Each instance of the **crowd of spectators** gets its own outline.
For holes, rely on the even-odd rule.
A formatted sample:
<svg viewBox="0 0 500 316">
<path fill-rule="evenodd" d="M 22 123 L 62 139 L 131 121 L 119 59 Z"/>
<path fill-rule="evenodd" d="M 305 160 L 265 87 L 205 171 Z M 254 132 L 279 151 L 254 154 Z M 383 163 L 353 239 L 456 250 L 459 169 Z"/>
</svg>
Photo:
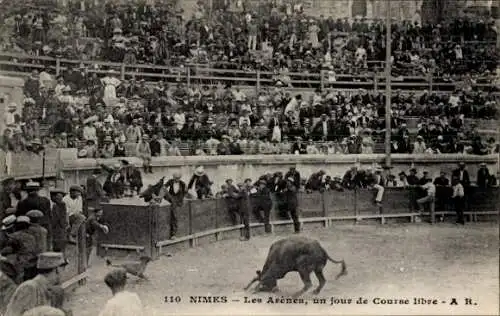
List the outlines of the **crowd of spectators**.
<svg viewBox="0 0 500 316">
<path fill-rule="evenodd" d="M 134 64 L 154 64 L 177 66 L 193 63 L 209 63 L 213 67 L 251 70 L 257 68 L 270 71 L 317 72 L 322 69 L 329 69 L 338 73 L 365 73 L 370 69 L 381 67 L 380 63 L 369 62 L 385 60 L 385 21 L 360 18 L 348 19 L 335 19 L 326 16 L 314 17 L 305 15 L 300 4 L 275 7 L 272 1 L 259 1 L 260 7 L 247 6 L 245 1 L 226 1 L 227 8 L 215 6 L 209 11 L 201 1 L 192 17 L 187 17 L 169 1 L 149 5 L 145 2 L 123 5 L 110 2 L 97 5 L 75 1 L 67 7 L 59 8 L 49 6 L 41 9 L 19 6 L 5 13 L 6 24 L 11 28 L 11 34 L 2 42 L 3 50 L 84 60 L 97 59 Z M 394 74 L 427 74 L 432 72 L 441 76 L 470 73 L 483 75 L 495 69 L 499 57 L 495 47 L 497 32 L 492 21 L 464 17 L 434 25 L 423 24 L 417 19 L 413 21 L 393 21 L 392 29 L 393 61 Z"/>
<path fill-rule="evenodd" d="M 17 151 L 39 146 L 66 148 L 79 148 L 81 157 L 119 157 L 136 155 L 140 157 L 181 155 L 181 144 L 190 143 L 189 154 L 199 155 L 299 153 L 304 154 L 373 153 L 375 144 L 383 139 L 385 124 L 385 94 L 371 93 L 362 89 L 348 93 L 332 89 L 316 90 L 308 97 L 291 94 L 279 81 L 275 87 L 261 90 L 258 95 L 247 95 L 237 87 L 226 86 L 170 85 L 161 81 L 152 85 L 142 80 L 119 80 L 116 72 L 110 70 L 103 79 L 82 69 L 71 69 L 52 81 L 50 73 L 34 71 L 24 84 L 25 97 L 21 115 L 13 114 L 20 109 L 18 104 L 10 104 L 5 119 L 7 127 L 3 136 L 3 148 L 9 151 Z M 496 140 L 482 138 L 476 129 L 465 122 L 466 118 L 495 118 L 497 114 L 497 100 L 493 93 L 459 90 L 449 95 L 439 95 L 435 93 L 405 94 L 398 90 L 392 96 L 391 125 L 393 132 L 393 153 L 462 153 L 485 154 L 498 152 Z M 419 117 L 416 126 L 409 126 L 409 117 Z"/>
</svg>

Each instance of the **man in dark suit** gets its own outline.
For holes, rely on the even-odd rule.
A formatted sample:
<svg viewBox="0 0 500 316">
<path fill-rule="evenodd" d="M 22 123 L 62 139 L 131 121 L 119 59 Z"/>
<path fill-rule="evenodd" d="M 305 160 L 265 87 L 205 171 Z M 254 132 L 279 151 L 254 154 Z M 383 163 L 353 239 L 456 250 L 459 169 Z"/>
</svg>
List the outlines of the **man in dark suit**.
<svg viewBox="0 0 500 316">
<path fill-rule="evenodd" d="M 292 154 L 307 154 L 307 147 L 305 143 L 302 143 L 302 137 L 298 136 L 300 137 L 296 137 L 296 141 L 292 146 Z"/>
<path fill-rule="evenodd" d="M 490 177 L 491 177 L 488 169 L 485 163 L 481 163 L 480 166 L 480 167 L 477 172 L 477 181 L 476 179 L 477 185 L 478 187 L 483 189 L 488 187 L 490 182 Z"/>
<path fill-rule="evenodd" d="M 270 213 L 272 208 L 272 202 L 269 189 L 267 185 L 267 181 L 264 179 L 259 179 L 257 187 L 252 195 L 253 212 L 257 219 L 265 224 L 265 233 L 271 233 L 270 217 Z M 261 215 L 261 210 L 264 214 L 264 216 Z"/>
<path fill-rule="evenodd" d="M 185 183 L 181 179 L 181 174 L 177 172 L 173 174 L 173 178 L 167 181 L 160 192 L 160 196 L 164 197 L 164 198 L 171 203 L 170 222 L 170 239 L 175 239 L 177 230 L 177 211 L 183 204 L 184 198 L 187 192 L 187 188 Z"/>
<path fill-rule="evenodd" d="M 436 208 L 440 210 L 444 211 L 448 201 L 451 196 L 452 190 L 450 186 L 450 182 L 448 178 L 446 178 L 446 174 L 443 170 L 442 172 L 441 170 L 439 178 L 438 176 L 434 181 L 434 185 L 436 186 Z"/>
<path fill-rule="evenodd" d="M 197 199 L 202 199 L 211 196 L 211 187 L 212 183 L 209 179 L 205 172 L 203 167 L 199 165 L 196 169 L 193 176 L 191 178 L 188 185 L 188 190 L 195 190 Z"/>
<path fill-rule="evenodd" d="M 50 236 L 51 232 L 49 222 L 50 207 L 51 207 L 49 198 L 39 196 L 40 185 L 39 183 L 30 181 L 25 186 L 28 195 L 25 199 L 20 201 L 17 205 L 16 216 L 26 215 L 29 211 L 33 210 L 37 210 L 41 211 L 45 215 L 39 219 L 39 224 L 48 230 Z"/>
<path fill-rule="evenodd" d="M 296 169 L 295 167 L 290 167 L 289 171 L 285 174 L 285 178 L 289 178 L 290 177 L 294 179 L 293 184 L 298 188 L 300 188 L 301 182 L 301 178 L 300 174 Z"/>
<path fill-rule="evenodd" d="M 312 133 L 313 139 L 318 141 L 321 140 L 331 140 L 333 134 L 332 131 L 332 125 L 326 114 L 322 114 L 321 116 L 321 120 L 316 123 L 312 131 Z"/>
</svg>

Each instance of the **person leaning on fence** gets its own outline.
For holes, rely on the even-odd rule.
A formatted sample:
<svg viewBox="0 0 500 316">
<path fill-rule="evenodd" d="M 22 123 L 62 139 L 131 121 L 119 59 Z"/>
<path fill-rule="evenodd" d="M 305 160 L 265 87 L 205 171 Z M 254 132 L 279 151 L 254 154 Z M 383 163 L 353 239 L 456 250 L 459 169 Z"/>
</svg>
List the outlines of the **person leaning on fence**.
<svg viewBox="0 0 500 316">
<path fill-rule="evenodd" d="M 138 143 L 136 147 L 136 151 L 137 157 L 139 157 L 143 162 L 144 172 L 147 173 L 153 173 L 151 165 L 151 151 L 149 143 L 149 137 L 146 133 Z"/>
<path fill-rule="evenodd" d="M 226 182 L 225 189 L 222 193 L 222 197 L 225 199 L 228 211 L 233 225 L 239 225 L 238 219 L 238 215 L 240 207 L 240 201 L 239 188 L 234 184 L 232 179 L 227 179 Z"/>
<path fill-rule="evenodd" d="M 270 194 L 270 190 L 267 186 L 267 181 L 264 179 L 260 179 L 258 182 L 257 187 L 250 191 L 252 195 L 252 209 L 253 213 L 259 222 L 264 223 L 265 231 L 267 233 L 271 233 L 270 217 L 270 213 L 273 206 Z M 263 217 L 261 212 L 265 215 Z"/>
<path fill-rule="evenodd" d="M 36 264 L 38 274 L 33 279 L 23 282 L 15 291 L 6 309 L 5 316 L 18 316 L 31 309 L 40 306 L 52 306 L 52 298 L 51 287 L 59 284 L 60 280 L 60 273 L 59 269 L 66 264 L 63 257 L 62 253 L 52 252 L 44 252 L 39 255 Z"/>
<path fill-rule="evenodd" d="M 206 198 L 211 196 L 211 185 L 213 184 L 205 173 L 203 166 L 200 166 L 195 169 L 195 171 L 188 184 L 188 193 L 195 198 L 200 199 Z"/>
<path fill-rule="evenodd" d="M 76 244 L 77 240 L 76 240 L 80 226 L 84 223 L 86 218 L 83 212 L 83 207 L 82 190 L 81 186 L 77 185 L 70 186 L 69 195 L 64 196 L 63 201 L 66 205 L 67 212 L 70 226 L 70 230 L 68 238 L 68 242 L 71 243 Z"/>
<path fill-rule="evenodd" d="M 186 184 L 182 181 L 180 173 L 177 172 L 173 174 L 173 178 L 167 181 L 161 190 L 159 197 L 163 197 L 170 202 L 170 232 L 170 239 L 175 239 L 178 227 L 177 222 L 177 213 L 180 207 L 182 207 L 184 199 L 187 193 L 187 188 Z"/>
<path fill-rule="evenodd" d="M 376 192 L 374 202 L 378 207 L 380 207 L 383 199 L 385 189 L 384 187 L 385 181 L 382 175 L 382 169 L 378 168 L 374 171 L 373 178 L 371 185 L 371 186 L 375 191 Z"/>
<path fill-rule="evenodd" d="M 427 195 L 417 200 L 418 205 L 420 205 L 424 210 L 426 206 L 429 209 L 431 217 L 431 223 L 435 223 L 435 202 L 436 186 L 433 184 L 432 179 L 428 178 L 426 181 L 427 182 L 420 187 L 425 190 L 426 194 Z"/>
<path fill-rule="evenodd" d="M 279 212 L 285 213 L 289 213 L 293 221 L 294 229 L 295 234 L 300 232 L 300 226 L 298 210 L 298 188 L 295 184 L 295 179 L 291 177 L 288 178 L 286 178 L 286 187 L 283 191 L 284 203 L 280 205 L 281 210 Z"/>
<path fill-rule="evenodd" d="M 452 186 L 453 190 L 452 199 L 454 208 L 457 215 L 456 222 L 457 224 L 461 224 L 463 225 L 465 224 L 464 215 L 465 200 L 464 198 L 465 194 L 463 185 L 460 182 L 459 178 L 457 177 L 453 177 L 452 180 Z"/>
<path fill-rule="evenodd" d="M 95 244 L 95 240 L 98 230 L 105 234 L 109 234 L 109 226 L 105 224 L 102 218 L 103 214 L 103 210 L 99 208 L 89 208 L 89 216 L 85 222 L 86 236 L 86 251 L 87 251 L 86 255 L 88 266 L 90 266 L 90 257 L 92 253 L 93 248 Z"/>
</svg>

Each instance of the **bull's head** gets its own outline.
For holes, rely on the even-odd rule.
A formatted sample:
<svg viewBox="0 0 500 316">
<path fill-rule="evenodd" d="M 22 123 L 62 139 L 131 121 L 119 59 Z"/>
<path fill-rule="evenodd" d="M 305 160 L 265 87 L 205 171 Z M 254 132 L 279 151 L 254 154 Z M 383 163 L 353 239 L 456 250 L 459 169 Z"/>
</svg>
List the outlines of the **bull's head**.
<svg viewBox="0 0 500 316">
<path fill-rule="evenodd" d="M 263 279 L 262 276 L 262 272 L 259 270 L 256 271 L 257 276 L 253 279 L 250 282 L 244 289 L 244 290 L 248 290 L 253 284 L 254 283 L 258 281 L 258 283 L 256 287 L 255 288 L 255 292 L 271 292 L 275 290 L 277 285 L 277 283 L 276 279 Z"/>
</svg>

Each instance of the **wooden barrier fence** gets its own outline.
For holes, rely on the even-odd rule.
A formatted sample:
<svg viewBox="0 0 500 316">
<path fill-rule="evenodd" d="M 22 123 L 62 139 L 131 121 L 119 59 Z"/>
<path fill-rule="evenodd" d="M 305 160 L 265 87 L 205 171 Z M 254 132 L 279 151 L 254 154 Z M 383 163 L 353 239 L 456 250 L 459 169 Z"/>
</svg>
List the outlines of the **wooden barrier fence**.
<svg viewBox="0 0 500 316">
<path fill-rule="evenodd" d="M 280 73 L 278 76 L 275 72 L 257 70 L 253 71 L 209 68 L 205 65 L 187 64 L 182 67 L 173 67 L 157 65 L 139 64 L 131 65 L 119 63 L 90 60 L 76 60 L 12 53 L 0 52 L 0 74 L 18 76 L 25 76 L 33 70 L 47 69 L 57 76 L 69 68 L 77 68 L 81 65 L 85 65 L 90 73 L 105 74 L 111 69 L 118 71 L 120 79 L 126 79 L 135 78 L 150 81 L 164 80 L 170 82 L 185 82 L 189 86 L 193 84 L 203 84 L 210 85 L 217 82 L 228 83 L 241 86 L 253 86 L 258 91 L 264 86 L 272 86 L 278 77 L 288 77 L 290 83 L 293 87 L 322 88 L 330 86 L 336 88 L 362 88 L 376 91 L 385 89 L 385 77 L 379 73 L 373 73 L 357 75 L 343 74 L 337 74 L 335 82 L 328 82 L 328 72 L 324 70 L 317 73 L 299 72 Z M 445 81 L 441 78 L 429 76 L 405 76 L 392 79 L 392 89 L 442 91 L 453 91 L 458 83 Z M 474 86 L 480 89 L 495 89 L 495 83 L 487 83 L 493 78 L 478 78 Z"/>
<path fill-rule="evenodd" d="M 146 255 L 156 258 L 166 251 L 224 238 L 239 236 L 241 226 L 232 224 L 224 199 L 208 199 L 206 200 L 187 200 L 182 207 L 177 210 L 178 229 L 176 239 L 169 240 L 170 207 L 168 205 L 156 206 L 129 204 L 125 202 L 112 202 L 103 204 L 104 219 L 110 226 L 109 234 L 99 236 L 98 256 L 110 256 L 127 254 L 131 251 L 139 255 Z M 324 193 L 299 194 L 299 202 L 300 218 L 303 226 L 329 227 L 336 221 L 348 221 L 359 222 L 365 220 L 375 220 L 383 224 L 394 220 L 412 222 L 420 214 L 410 209 L 409 190 L 402 188 L 385 188 L 383 207 L 379 208 L 373 204 L 374 192 L 366 189 L 339 192 L 331 191 Z M 469 209 L 465 214 L 469 221 L 488 220 L 498 220 L 500 196 L 500 188 L 487 189 L 471 188 L 469 200 Z M 271 223 L 274 230 L 278 230 L 287 225 L 291 225 L 291 220 L 278 217 L 274 209 L 271 214 Z M 263 226 L 251 213 L 251 225 L 254 235 L 263 232 Z M 435 210 L 438 218 L 456 214 L 449 206 Z M 448 200 L 444 205 L 450 205 Z"/>
</svg>

